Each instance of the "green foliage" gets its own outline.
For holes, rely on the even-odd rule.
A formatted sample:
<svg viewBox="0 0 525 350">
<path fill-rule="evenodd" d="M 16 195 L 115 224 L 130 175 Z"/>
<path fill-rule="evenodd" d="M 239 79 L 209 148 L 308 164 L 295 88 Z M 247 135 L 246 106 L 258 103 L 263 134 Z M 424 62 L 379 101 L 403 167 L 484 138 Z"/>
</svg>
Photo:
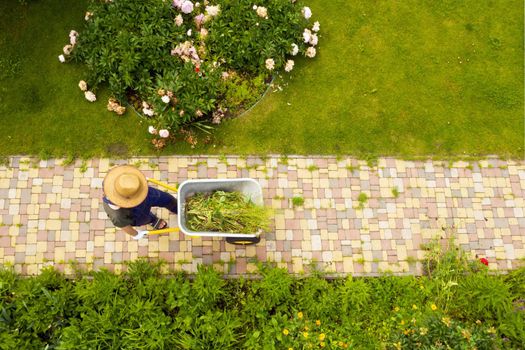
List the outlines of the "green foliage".
<svg viewBox="0 0 525 350">
<path fill-rule="evenodd" d="M 237 191 L 232 192 L 216 191 L 212 193 L 197 193 L 187 199 L 186 212 L 186 223 L 189 229 L 197 232 L 202 231 L 230 232 L 241 233 L 254 233 L 260 230 L 268 230 L 270 222 L 270 209 L 255 204 L 242 193 Z"/>
<path fill-rule="evenodd" d="M 38 277 L 20 278 L 10 269 L 0 268 L 0 349 L 31 349 L 35 348 L 76 349 L 254 349 L 320 348 L 337 349 L 351 348 L 374 349 L 470 349 L 523 349 L 523 322 L 525 302 L 519 294 L 523 287 L 523 269 L 504 275 L 490 274 L 481 269 L 472 269 L 464 273 L 464 280 L 459 280 L 447 311 L 438 305 L 440 295 L 435 291 L 443 284 L 434 276 L 451 276 L 438 270 L 445 265 L 437 265 L 431 276 L 388 276 L 361 278 L 327 279 L 317 270 L 311 276 L 296 278 L 283 269 L 266 264 L 259 265 L 260 278 L 226 280 L 210 266 L 199 266 L 193 278 L 179 272 L 167 277 L 161 274 L 163 264 L 140 259 L 129 263 L 127 271 L 120 276 L 104 270 L 96 272 L 79 272 L 74 279 L 67 279 L 55 270 L 46 269 Z"/>
<path fill-rule="evenodd" d="M 359 209 L 363 209 L 365 204 L 367 203 L 369 198 L 367 194 L 362 192 L 361 192 L 358 197 L 358 203 L 359 201 L 358 208 Z"/>
<path fill-rule="evenodd" d="M 310 25 L 301 14 L 301 8 L 288 0 L 264 1 L 260 6 L 266 6 L 268 15 L 264 18 L 259 17 L 250 0 L 216 0 L 208 5 L 218 5 L 220 9 L 217 15 L 209 15 L 204 5 L 194 8 L 191 13 L 185 13 L 171 1 L 144 0 L 140 2 L 129 0 L 104 2 L 92 0 L 88 8 L 92 14 L 87 20 L 85 29 L 81 31 L 72 54 L 72 59 L 86 64 L 89 70 L 88 86 L 92 91 L 107 83 L 111 93 L 120 101 L 129 100 L 137 110 L 154 119 L 153 124 L 176 131 L 187 125 L 197 125 L 203 127 L 203 120 L 218 123 L 228 114 L 241 112 L 256 101 L 264 89 L 265 79 L 285 65 L 287 56 L 291 54 L 293 42 L 297 44 L 301 52 L 305 52 L 307 45 L 301 39 L 304 28 Z M 267 59 L 273 59 L 274 67 L 267 68 Z"/>
<path fill-rule="evenodd" d="M 304 198 L 300 196 L 294 196 L 292 199 L 292 203 L 293 207 L 301 206 L 304 205 Z"/>
</svg>

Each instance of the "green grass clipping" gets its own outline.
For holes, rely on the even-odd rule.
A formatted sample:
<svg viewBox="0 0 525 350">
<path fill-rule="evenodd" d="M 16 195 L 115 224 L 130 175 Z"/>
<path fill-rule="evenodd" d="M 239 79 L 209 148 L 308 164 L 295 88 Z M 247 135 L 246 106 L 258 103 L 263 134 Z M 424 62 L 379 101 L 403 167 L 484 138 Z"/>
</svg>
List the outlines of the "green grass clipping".
<svg viewBox="0 0 525 350">
<path fill-rule="evenodd" d="M 189 229 L 193 231 L 207 231 L 229 233 L 243 233 L 250 234 L 258 232 L 259 230 L 268 231 L 270 223 L 271 211 L 270 209 L 255 204 L 241 192 L 234 192 L 217 191 L 210 193 L 197 193 L 187 199 L 186 212 L 186 224 Z"/>
</svg>

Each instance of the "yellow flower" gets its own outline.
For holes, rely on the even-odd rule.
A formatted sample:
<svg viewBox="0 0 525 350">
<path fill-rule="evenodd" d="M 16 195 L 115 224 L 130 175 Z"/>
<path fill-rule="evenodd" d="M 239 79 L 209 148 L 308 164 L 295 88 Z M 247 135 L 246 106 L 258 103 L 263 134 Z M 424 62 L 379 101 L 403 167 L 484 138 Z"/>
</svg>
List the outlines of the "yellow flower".
<svg viewBox="0 0 525 350">
<path fill-rule="evenodd" d="M 476 320 L 476 324 L 480 325 L 482 322 L 480 320 Z"/>
<path fill-rule="evenodd" d="M 344 344 L 341 340 L 340 342 L 339 340 L 338 345 L 342 347 Z"/>
<path fill-rule="evenodd" d="M 443 317 L 441 321 L 448 327 L 450 327 L 451 321 L 449 317 Z"/>
<path fill-rule="evenodd" d="M 405 323 L 405 321 L 403 320 L 399 323 L 402 325 L 406 324 Z"/>
<path fill-rule="evenodd" d="M 469 340 L 470 340 L 471 336 L 471 333 L 466 329 L 465 329 L 461 331 L 462 336 L 466 339 Z"/>
<path fill-rule="evenodd" d="M 400 310 L 400 308 L 396 306 L 394 309 L 395 312 L 399 312 Z"/>
<path fill-rule="evenodd" d="M 421 284 L 420 289 L 423 290 L 424 288 L 423 284 L 422 286 Z"/>
<path fill-rule="evenodd" d="M 303 337 L 308 338 L 308 332 L 303 332 Z"/>
<path fill-rule="evenodd" d="M 289 349 L 288 347 L 288 350 L 292 350 L 294 349 L 290 347 Z"/>
<path fill-rule="evenodd" d="M 394 345 L 397 350 L 401 350 L 402 349 L 401 344 L 402 343 L 398 342 L 394 344 Z"/>
<path fill-rule="evenodd" d="M 418 309 L 416 305 L 414 303 L 412 306 L 412 309 L 417 310 Z"/>
<path fill-rule="evenodd" d="M 322 333 L 319 335 L 319 340 L 322 341 L 325 339 L 325 335 L 326 334 Z"/>
<path fill-rule="evenodd" d="M 315 322 L 317 326 L 320 326 L 321 325 L 321 321 L 320 320 L 316 320 L 316 322 Z"/>
<path fill-rule="evenodd" d="M 284 328 L 286 329 L 283 329 L 282 333 L 286 336 L 286 335 L 290 334 L 289 333 L 288 329 Z"/>
<path fill-rule="evenodd" d="M 409 334 L 409 330 L 404 330 L 403 333 L 404 335 L 408 335 Z"/>
<path fill-rule="evenodd" d="M 495 334 L 496 333 L 496 329 L 493 327 L 491 327 L 486 331 L 491 334 Z"/>
<path fill-rule="evenodd" d="M 303 317 L 303 313 L 302 312 L 298 312 L 297 316 L 298 316 L 299 319 L 302 319 Z"/>
<path fill-rule="evenodd" d="M 320 342 L 320 347 L 324 347 L 325 345 L 325 343 L 324 342 Z"/>
<path fill-rule="evenodd" d="M 428 332 L 428 328 L 422 327 L 418 330 L 420 330 L 420 334 L 422 335 L 426 335 Z"/>
<path fill-rule="evenodd" d="M 433 305 L 432 303 L 431 308 L 433 311 L 437 310 L 437 307 L 434 303 Z"/>
<path fill-rule="evenodd" d="M 304 328 L 305 331 L 308 331 L 309 329 L 308 325 L 307 327 L 306 325 Z"/>
</svg>

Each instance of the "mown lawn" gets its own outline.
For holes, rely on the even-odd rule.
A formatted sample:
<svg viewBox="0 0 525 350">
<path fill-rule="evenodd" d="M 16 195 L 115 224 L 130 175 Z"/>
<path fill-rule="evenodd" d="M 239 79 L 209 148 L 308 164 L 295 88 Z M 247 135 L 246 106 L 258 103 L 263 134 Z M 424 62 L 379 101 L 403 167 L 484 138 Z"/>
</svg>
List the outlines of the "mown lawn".
<svg viewBox="0 0 525 350">
<path fill-rule="evenodd" d="M 183 143 L 167 148 L 164 153 L 226 153 L 347 154 L 363 157 L 386 155 L 405 157 L 444 157 L 498 155 L 503 157 L 522 158 L 524 154 L 523 83 L 523 18 L 522 3 L 516 0 L 494 1 L 440 1 L 422 0 L 386 1 L 309 0 L 304 2 L 312 8 L 315 20 L 321 21 L 321 37 L 317 59 L 298 61 L 290 79 L 276 80 L 285 90 L 272 89 L 258 105 L 242 117 L 222 124 L 215 133 L 214 142 L 191 149 Z M 30 2 L 24 6 L 12 0 L 0 3 L 0 132 L 3 136 L 0 154 L 16 154 L 96 156 L 115 151 L 128 155 L 153 153 L 145 127 L 132 112 L 120 117 L 105 111 L 107 96 L 99 95 L 99 101 L 93 104 L 86 102 L 76 84 L 83 76 L 83 68 L 72 64 L 60 64 L 57 59 L 71 29 L 81 29 L 86 2 L 50 0 Z"/>
</svg>

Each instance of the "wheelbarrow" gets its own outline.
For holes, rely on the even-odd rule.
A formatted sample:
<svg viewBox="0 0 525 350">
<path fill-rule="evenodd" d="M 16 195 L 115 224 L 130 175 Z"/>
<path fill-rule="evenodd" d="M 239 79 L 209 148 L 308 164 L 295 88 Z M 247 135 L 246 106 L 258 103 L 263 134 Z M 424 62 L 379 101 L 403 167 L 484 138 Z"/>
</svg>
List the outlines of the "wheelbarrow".
<svg viewBox="0 0 525 350">
<path fill-rule="evenodd" d="M 229 179 L 210 179 L 186 180 L 180 185 L 178 189 L 155 179 L 147 178 L 148 181 L 165 188 L 171 191 L 178 192 L 177 200 L 178 202 L 178 227 L 147 231 L 140 231 L 137 237 L 141 238 L 147 235 L 160 234 L 180 231 L 189 236 L 212 237 L 224 237 L 228 243 L 239 245 L 250 245 L 259 243 L 262 231 L 245 233 L 238 232 L 191 231 L 186 225 L 186 209 L 187 199 L 197 193 L 210 193 L 216 191 L 223 191 L 230 192 L 237 191 L 242 193 L 254 203 L 257 205 L 263 205 L 262 189 L 259 183 L 251 178 Z"/>
</svg>

